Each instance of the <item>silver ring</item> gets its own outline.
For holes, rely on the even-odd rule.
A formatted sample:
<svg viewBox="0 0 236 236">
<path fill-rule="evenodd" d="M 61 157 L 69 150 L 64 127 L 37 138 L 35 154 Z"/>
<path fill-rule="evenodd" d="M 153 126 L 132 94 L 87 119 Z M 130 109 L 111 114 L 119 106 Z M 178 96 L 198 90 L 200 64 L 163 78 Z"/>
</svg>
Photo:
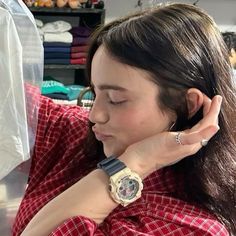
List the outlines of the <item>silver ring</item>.
<svg viewBox="0 0 236 236">
<path fill-rule="evenodd" d="M 202 139 L 201 142 L 201 146 L 203 147 L 207 145 L 208 144 L 208 140 L 206 139 Z"/>
<path fill-rule="evenodd" d="M 175 140 L 177 144 L 183 145 L 181 141 L 181 138 L 180 137 L 182 132 L 178 132 L 175 137 Z"/>
</svg>

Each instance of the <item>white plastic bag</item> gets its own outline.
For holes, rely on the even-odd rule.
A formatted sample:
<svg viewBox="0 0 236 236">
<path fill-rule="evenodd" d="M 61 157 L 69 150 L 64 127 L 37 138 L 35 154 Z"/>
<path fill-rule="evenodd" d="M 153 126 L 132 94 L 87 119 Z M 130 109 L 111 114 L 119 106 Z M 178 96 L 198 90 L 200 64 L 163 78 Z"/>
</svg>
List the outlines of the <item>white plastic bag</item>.
<svg viewBox="0 0 236 236">
<path fill-rule="evenodd" d="M 35 26 L 35 22 L 32 15 L 26 7 L 21 1 L 11 0 L 0 0 L 1 11 L 0 14 L 0 71 L 1 75 L 0 80 L 0 180 L 5 176 L 19 164 L 30 158 L 30 151 L 33 147 L 36 133 L 38 106 L 37 101 L 29 101 L 25 99 L 32 99 L 26 95 L 24 87 L 26 83 L 36 86 L 40 86 L 42 81 L 43 67 L 43 50 L 41 42 Z M 30 113 L 30 122 L 27 123 L 27 113 Z M 26 109 L 26 103 L 31 104 L 29 110 Z"/>
<path fill-rule="evenodd" d="M 11 235 L 11 228 L 20 202 L 24 193 L 27 183 L 30 164 L 30 154 L 33 149 L 36 135 L 38 115 L 38 100 L 33 98 L 27 94 L 26 85 L 35 86 L 35 97 L 39 96 L 43 75 L 43 47 L 32 15 L 28 9 L 21 0 L 0 0 L 0 236 L 6 236 Z M 18 166 L 21 163 L 25 164 L 22 172 L 22 165 Z"/>
<path fill-rule="evenodd" d="M 8 12 L 4 9 L 0 9 L 0 14 L 1 18 L 0 25 L 0 33 L 1 37 L 0 44 L 1 51 L 0 64 L 1 79 L 0 80 L 0 179 L 5 176 L 15 167 L 23 161 L 29 158 L 29 149 L 28 136 L 27 123 L 24 92 L 23 86 L 22 49 L 14 23 Z"/>
</svg>

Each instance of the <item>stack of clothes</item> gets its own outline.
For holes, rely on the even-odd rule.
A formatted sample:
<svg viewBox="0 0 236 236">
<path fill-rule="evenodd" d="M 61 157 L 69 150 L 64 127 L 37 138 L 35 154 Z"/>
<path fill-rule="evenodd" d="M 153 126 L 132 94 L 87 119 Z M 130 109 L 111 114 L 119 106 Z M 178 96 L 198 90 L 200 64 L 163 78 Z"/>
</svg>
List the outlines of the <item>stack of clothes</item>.
<svg viewBox="0 0 236 236">
<path fill-rule="evenodd" d="M 44 39 L 43 46 L 44 44 L 44 63 L 47 64 L 59 64 L 68 65 L 70 64 L 70 60 L 71 44 L 73 40 L 72 34 L 68 31 L 72 28 L 71 24 L 65 21 L 56 21 L 54 22 L 47 23 L 40 29 L 43 31 L 44 37 L 43 35 Z"/>
<path fill-rule="evenodd" d="M 36 18 L 36 24 L 44 46 L 44 63 L 47 64 L 82 65 L 86 64 L 87 51 L 88 47 L 88 41 L 91 34 L 91 29 L 83 26 L 72 27 L 70 23 L 65 21 L 58 21 L 50 22 L 45 24 L 40 20 Z"/>
<path fill-rule="evenodd" d="M 70 63 L 73 64 L 86 64 L 87 51 L 88 47 L 87 45 L 88 43 L 89 37 L 91 33 L 91 30 L 85 27 L 79 26 L 75 27 L 73 27 L 70 31 L 70 32 L 73 36 L 73 39 L 71 49 L 71 58 Z"/>
<path fill-rule="evenodd" d="M 80 94 L 86 87 L 79 85 L 65 85 L 62 83 L 54 79 L 53 77 L 49 76 L 45 76 L 43 81 L 41 90 L 42 94 L 43 95 L 53 99 L 54 102 L 62 104 L 75 105 L 77 104 L 77 100 Z M 93 96 L 91 92 L 87 92 L 83 98 L 83 99 L 92 100 Z"/>
</svg>

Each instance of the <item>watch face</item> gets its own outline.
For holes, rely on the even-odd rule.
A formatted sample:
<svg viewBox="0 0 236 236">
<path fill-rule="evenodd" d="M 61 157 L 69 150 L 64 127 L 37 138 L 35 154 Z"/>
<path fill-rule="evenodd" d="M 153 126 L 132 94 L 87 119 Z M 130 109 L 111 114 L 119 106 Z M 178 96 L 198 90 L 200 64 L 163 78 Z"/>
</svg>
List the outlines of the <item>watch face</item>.
<svg viewBox="0 0 236 236">
<path fill-rule="evenodd" d="M 118 182 L 119 185 L 117 189 L 117 194 L 119 197 L 120 198 L 126 200 L 132 200 L 136 195 L 139 190 L 139 185 L 138 181 L 134 179 L 129 177 L 130 176 L 126 176 Z"/>
</svg>

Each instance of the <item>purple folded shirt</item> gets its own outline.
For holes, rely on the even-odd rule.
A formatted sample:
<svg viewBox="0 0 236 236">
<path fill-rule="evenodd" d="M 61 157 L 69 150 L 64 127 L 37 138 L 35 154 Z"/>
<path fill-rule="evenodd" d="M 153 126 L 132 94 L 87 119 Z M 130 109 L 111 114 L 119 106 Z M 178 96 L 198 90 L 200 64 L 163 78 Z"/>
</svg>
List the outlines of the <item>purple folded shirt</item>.
<svg viewBox="0 0 236 236">
<path fill-rule="evenodd" d="M 80 26 L 76 27 L 72 27 L 72 28 L 69 32 L 75 37 L 79 36 L 83 37 L 87 37 L 90 36 L 91 32 L 92 31 L 88 28 Z"/>
<path fill-rule="evenodd" d="M 73 40 L 72 44 L 73 46 L 78 45 L 84 45 L 88 43 L 89 38 L 87 37 L 74 37 Z"/>
</svg>

